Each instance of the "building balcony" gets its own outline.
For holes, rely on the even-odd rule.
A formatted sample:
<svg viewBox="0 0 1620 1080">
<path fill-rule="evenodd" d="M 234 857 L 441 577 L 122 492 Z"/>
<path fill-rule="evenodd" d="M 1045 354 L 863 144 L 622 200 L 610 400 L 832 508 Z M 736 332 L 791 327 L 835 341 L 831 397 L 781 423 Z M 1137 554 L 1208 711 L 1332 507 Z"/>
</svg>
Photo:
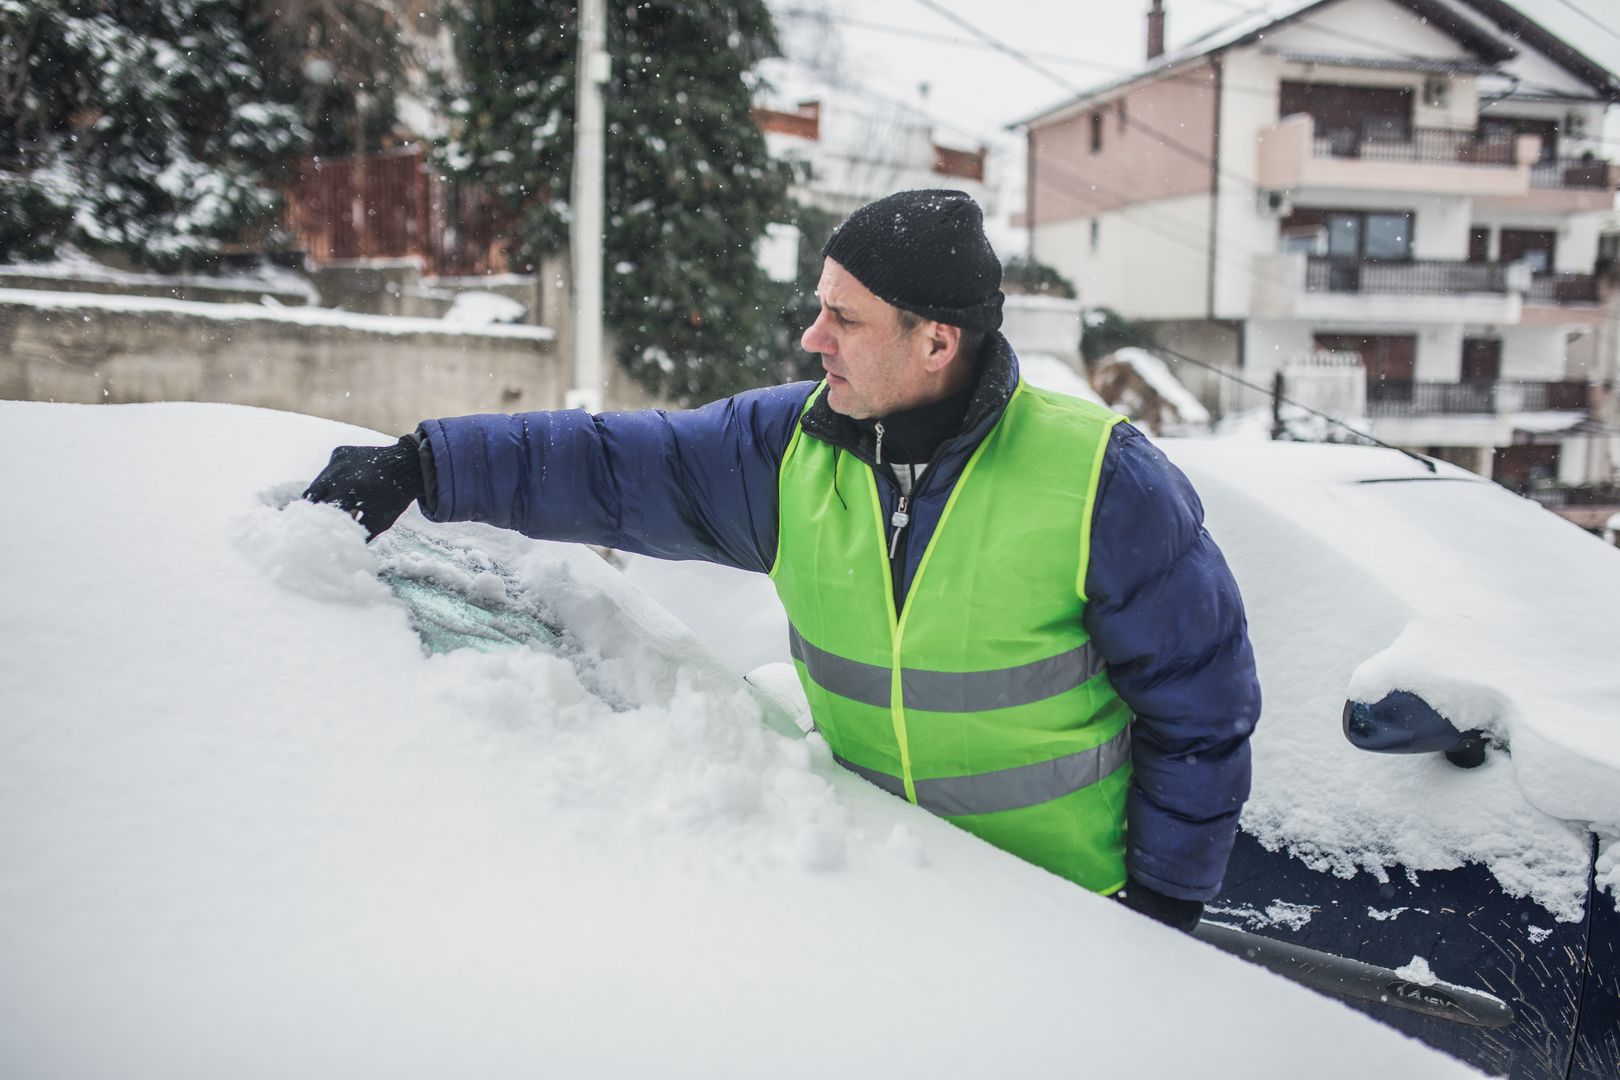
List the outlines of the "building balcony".
<svg viewBox="0 0 1620 1080">
<path fill-rule="evenodd" d="M 1307 256 L 1305 287 L 1310 291 L 1415 295 L 1506 294 L 1510 289 L 1510 264 L 1445 260 L 1370 261 L 1318 256 Z"/>
<path fill-rule="evenodd" d="M 1533 382 L 1518 381 L 1438 382 L 1395 380 L 1373 380 L 1367 386 L 1367 413 L 1372 417 L 1452 416 L 1528 412 L 1586 412 L 1590 403 L 1590 384 L 1583 381 Z"/>
<path fill-rule="evenodd" d="M 1349 321 L 1518 323 L 1523 309 L 1523 292 L 1530 284 L 1527 269 L 1509 264 L 1438 260 L 1416 260 L 1392 262 L 1337 259 L 1294 251 L 1257 256 L 1253 310 L 1254 317 Z"/>
<path fill-rule="evenodd" d="M 1420 192 L 1479 197 L 1520 198 L 1531 193 L 1533 163 L 1540 151 L 1540 136 L 1530 135 L 1486 139 L 1469 132 L 1439 129 L 1415 129 L 1406 139 L 1385 139 L 1359 135 L 1317 136 L 1314 118 L 1307 114 L 1294 114 L 1261 131 L 1258 142 L 1256 183 L 1259 188 L 1293 190 L 1312 188 Z"/>
<path fill-rule="evenodd" d="M 1613 208 L 1616 188 L 1620 188 L 1620 166 L 1603 160 L 1567 158 L 1535 163 L 1531 168 L 1529 191 L 1513 196 L 1488 196 L 1480 198 L 1476 206 L 1532 212 L 1571 213 L 1604 211 Z"/>
<path fill-rule="evenodd" d="M 1521 323 L 1528 325 L 1596 326 L 1605 321 L 1606 315 L 1602 305 L 1605 298 L 1604 280 L 1595 274 L 1545 273 L 1533 274 L 1525 295 Z"/>
<path fill-rule="evenodd" d="M 1598 304 L 1601 300 L 1598 277 L 1593 274 L 1567 273 L 1536 273 L 1532 277 L 1526 299 L 1530 302 L 1549 304 Z"/>
</svg>

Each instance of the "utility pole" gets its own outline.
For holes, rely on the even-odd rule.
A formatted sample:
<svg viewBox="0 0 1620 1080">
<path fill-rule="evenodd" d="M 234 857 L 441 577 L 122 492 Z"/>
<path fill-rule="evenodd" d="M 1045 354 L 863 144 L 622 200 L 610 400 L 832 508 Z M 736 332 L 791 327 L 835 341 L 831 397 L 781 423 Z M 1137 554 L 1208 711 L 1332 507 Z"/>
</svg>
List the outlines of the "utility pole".
<svg viewBox="0 0 1620 1080">
<path fill-rule="evenodd" d="M 604 114 L 602 90 L 610 75 L 611 61 L 605 50 L 604 9 L 606 0 L 583 0 L 580 11 L 577 69 L 575 153 L 570 199 L 571 205 L 570 246 L 573 275 L 574 320 L 572 370 L 573 385 L 565 397 L 565 407 L 601 411 L 604 380 L 603 356 L 602 281 Z"/>
</svg>

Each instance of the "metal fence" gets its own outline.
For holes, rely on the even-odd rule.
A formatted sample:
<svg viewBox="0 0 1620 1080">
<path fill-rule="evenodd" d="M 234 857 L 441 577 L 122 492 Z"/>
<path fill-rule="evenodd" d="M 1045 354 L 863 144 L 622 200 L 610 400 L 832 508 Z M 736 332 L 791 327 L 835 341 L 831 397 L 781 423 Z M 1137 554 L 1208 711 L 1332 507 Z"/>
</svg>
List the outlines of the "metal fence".
<svg viewBox="0 0 1620 1080">
<path fill-rule="evenodd" d="M 1590 384 L 1583 382 L 1537 382 L 1507 381 L 1450 383 L 1378 379 L 1368 383 L 1367 406 L 1369 416 L 1392 416 L 1494 414 L 1499 412 L 1584 411 L 1588 408 Z"/>
<path fill-rule="evenodd" d="M 1508 290 L 1507 264 L 1433 260 L 1416 260 L 1393 262 L 1365 261 L 1324 256 L 1308 256 L 1305 287 L 1310 291 L 1426 295 L 1477 293 L 1505 294 Z"/>
<path fill-rule="evenodd" d="M 1584 303 L 1595 304 L 1600 302 L 1599 279 L 1594 274 L 1562 273 L 1541 273 L 1533 275 L 1525 298 L 1531 301 L 1554 304 Z"/>
<path fill-rule="evenodd" d="M 1538 188 L 1604 189 L 1610 186 L 1608 162 L 1591 159 L 1566 159 L 1535 163 L 1531 170 L 1531 186 Z"/>
<path fill-rule="evenodd" d="M 1593 486 L 1533 489 L 1524 492 L 1528 497 L 1549 508 L 1595 507 L 1620 507 L 1620 487 L 1612 485 L 1595 485 Z"/>
<path fill-rule="evenodd" d="M 1314 141 L 1314 154 L 1319 157 L 1352 158 L 1372 161 L 1510 166 L 1515 164 L 1516 141 L 1510 138 L 1482 138 L 1474 132 L 1461 130 L 1416 128 L 1405 139 L 1381 138 L 1346 129 L 1317 136 Z"/>
</svg>

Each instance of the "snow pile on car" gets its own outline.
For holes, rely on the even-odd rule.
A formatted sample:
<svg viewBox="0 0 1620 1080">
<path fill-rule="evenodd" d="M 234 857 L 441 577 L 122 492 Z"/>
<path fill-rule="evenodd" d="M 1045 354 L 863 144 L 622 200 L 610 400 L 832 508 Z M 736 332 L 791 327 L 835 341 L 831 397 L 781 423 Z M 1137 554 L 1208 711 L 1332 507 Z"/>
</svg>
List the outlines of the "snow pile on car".
<svg viewBox="0 0 1620 1080">
<path fill-rule="evenodd" d="M 286 501 L 341 441 L 387 442 L 374 433 L 297 416 L 225 406 L 72 406 L 0 403 L 0 445 L 10 512 L 0 518 L 0 550 L 9 574 L 0 632 L 0 1072 L 78 1077 L 632 1075 L 919 1075 L 1068 1073 L 1268 1077 L 1461 1076 L 1468 1070 L 1369 1021 L 1040 872 L 864 784 L 769 711 L 720 661 L 595 555 L 472 526 L 432 527 L 412 511 L 397 538 L 371 545 L 341 512 Z M 439 592 L 452 633 L 458 602 L 493 610 L 527 645 L 429 649 L 410 615 Z"/>
<path fill-rule="evenodd" d="M 1397 863 L 1415 872 L 1483 862 L 1511 895 L 1533 897 L 1561 919 L 1578 919 L 1586 901 L 1589 822 L 1601 834 L 1620 835 L 1620 554 L 1541 508 L 1463 470 L 1441 464 L 1436 472 L 1391 450 L 1347 446 L 1168 440 L 1160 445 L 1194 482 L 1207 508 L 1207 523 L 1242 585 L 1266 700 L 1255 747 L 1255 790 L 1243 826 L 1269 847 L 1285 846 L 1308 861 L 1346 876 L 1360 869 L 1381 875 Z M 1437 754 L 1411 757 L 1364 753 L 1341 734 L 1345 699 L 1374 703 L 1394 689 L 1417 693 L 1460 730 L 1484 729 L 1496 745 L 1482 768 L 1460 771 Z M 1612 858 L 1601 883 L 1620 890 Z"/>
</svg>

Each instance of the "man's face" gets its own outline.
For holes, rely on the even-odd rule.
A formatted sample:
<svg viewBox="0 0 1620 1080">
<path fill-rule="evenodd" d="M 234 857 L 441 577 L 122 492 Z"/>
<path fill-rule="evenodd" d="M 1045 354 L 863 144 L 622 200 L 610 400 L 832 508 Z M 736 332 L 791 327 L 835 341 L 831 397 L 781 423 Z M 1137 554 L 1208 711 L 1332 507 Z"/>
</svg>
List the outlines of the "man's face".
<svg viewBox="0 0 1620 1080">
<path fill-rule="evenodd" d="M 872 293 L 838 263 L 827 258 L 816 291 L 822 307 L 817 318 L 801 337 L 803 349 L 820 355 L 828 381 L 827 403 L 836 412 L 855 419 L 875 418 L 931 401 L 939 379 L 929 371 L 930 342 L 926 322 L 908 332 L 901 331 L 898 310 Z"/>
</svg>

